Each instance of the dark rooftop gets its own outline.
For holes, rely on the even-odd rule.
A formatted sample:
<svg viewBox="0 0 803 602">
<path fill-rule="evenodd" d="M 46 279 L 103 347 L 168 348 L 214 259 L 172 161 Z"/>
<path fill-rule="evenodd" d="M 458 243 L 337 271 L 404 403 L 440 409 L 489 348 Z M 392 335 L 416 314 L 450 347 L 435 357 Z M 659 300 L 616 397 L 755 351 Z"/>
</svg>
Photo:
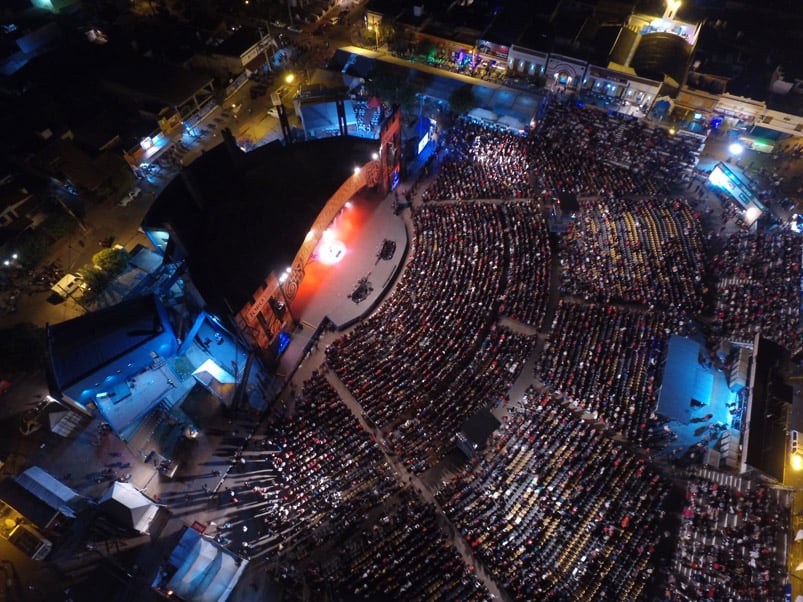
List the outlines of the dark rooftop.
<svg viewBox="0 0 803 602">
<path fill-rule="evenodd" d="M 53 383 L 58 389 L 63 390 L 100 367 L 106 365 L 164 332 L 164 328 L 155 297 L 145 296 L 121 302 L 116 305 L 47 327 L 48 347 Z"/>
<path fill-rule="evenodd" d="M 750 423 L 746 462 L 779 481 L 783 481 L 786 440 L 784 422 L 788 406 L 792 401 L 792 390 L 779 381 L 781 375 L 779 367 L 788 360 L 788 352 L 782 347 L 762 337 L 754 352 L 754 384 L 752 392 L 752 411 L 749 417 Z"/>
<path fill-rule="evenodd" d="M 29 491 L 14 479 L 15 478 L 7 477 L 0 481 L 0 499 L 21 514 L 32 523 L 40 528 L 46 527 L 53 517 L 56 515 L 57 511 L 44 501 L 39 498 Z"/>
<path fill-rule="evenodd" d="M 246 154 L 223 143 L 203 155 L 184 170 L 183 178 L 176 178 L 155 202 L 143 220 L 143 227 L 152 229 L 170 226 L 186 248 L 193 281 L 212 308 L 220 312 L 237 311 L 251 298 L 270 271 L 278 272 L 290 265 L 315 219 L 329 198 L 353 172 L 354 167 L 364 165 L 377 149 L 377 141 L 348 137 L 335 137 L 285 146 L 276 142 L 258 148 Z"/>
<path fill-rule="evenodd" d="M 554 35 L 553 27 L 547 21 L 537 19 L 529 23 L 515 42 L 515 43 L 529 49 L 542 52 L 548 52 L 552 50 Z"/>
<path fill-rule="evenodd" d="M 126 57 L 121 57 L 116 64 L 106 65 L 101 77 L 103 81 L 111 82 L 147 97 L 165 104 L 177 106 L 181 104 L 201 88 L 212 81 L 212 77 L 197 71 L 192 71 L 167 63 L 130 55 Z"/>
<path fill-rule="evenodd" d="M 228 37 L 224 41 L 213 48 L 213 51 L 218 54 L 236 57 L 241 55 L 259 41 L 260 37 L 259 33 L 255 30 L 250 28 L 241 28 Z"/>
</svg>

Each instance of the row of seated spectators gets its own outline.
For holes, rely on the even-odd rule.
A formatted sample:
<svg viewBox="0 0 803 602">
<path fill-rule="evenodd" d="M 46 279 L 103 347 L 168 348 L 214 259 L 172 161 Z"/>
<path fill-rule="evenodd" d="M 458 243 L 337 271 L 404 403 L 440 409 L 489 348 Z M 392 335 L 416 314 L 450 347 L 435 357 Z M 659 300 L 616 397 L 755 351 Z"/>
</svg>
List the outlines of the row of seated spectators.
<svg viewBox="0 0 803 602">
<path fill-rule="evenodd" d="M 630 194 L 654 196 L 689 178 L 699 155 L 699 141 L 689 137 L 669 135 L 663 128 L 655 128 L 636 119 L 591 108 L 580 107 L 575 103 L 551 101 L 539 123 L 528 136 L 482 124 L 469 119 L 460 119 L 443 139 L 445 149 L 439 177 L 422 195 L 423 201 L 450 199 L 495 199 L 528 198 L 541 194 L 553 198 L 564 192 L 584 197 L 606 193 L 619 196 Z"/>
<path fill-rule="evenodd" d="M 338 600 L 364 600 L 404 602 L 443 601 L 478 602 L 491 600 L 489 592 L 457 552 L 452 542 L 446 538 L 440 526 L 433 505 L 422 502 L 413 490 L 403 490 L 394 507 L 386 509 L 384 516 L 370 525 L 364 524 L 362 529 L 340 543 L 333 561 L 322 565 L 319 577 L 320 582 L 328 584 Z"/>
<path fill-rule="evenodd" d="M 535 192 L 529 182 L 530 167 L 526 155 L 525 138 L 518 133 L 481 124 L 467 118 L 458 120 L 446 134 L 443 141 L 446 150 L 443 155 L 438 178 L 422 195 L 422 200 L 491 199 L 531 198 Z"/>
<path fill-rule="evenodd" d="M 536 369 L 539 377 L 544 383 L 563 395 L 566 400 L 579 407 L 614 430 L 641 444 L 648 444 L 652 433 L 653 412 L 657 402 L 658 378 L 669 336 L 674 329 L 669 318 L 664 314 L 631 310 L 593 304 L 580 305 L 562 299 L 556 313 L 550 335 Z"/>
<path fill-rule="evenodd" d="M 787 573 L 785 564 L 784 533 L 788 527 L 788 510 L 780 499 L 785 492 L 758 487 L 745 491 L 736 490 L 701 477 L 693 477 L 688 485 L 686 500 L 682 515 L 679 541 L 668 586 L 664 598 L 673 601 L 690 600 L 719 600 L 752 601 L 783 600 Z"/>
<path fill-rule="evenodd" d="M 596 198 L 580 200 L 581 213 L 565 238 L 565 258 L 561 260 L 563 287 L 568 293 L 593 300 L 606 302 L 612 300 L 669 307 L 698 312 L 703 306 L 704 255 L 703 237 L 697 214 L 682 200 Z"/>
<path fill-rule="evenodd" d="M 615 196 L 634 194 L 649 196 L 668 191 L 670 187 L 690 177 L 699 149 L 699 141 L 690 138 L 670 135 L 661 128 L 654 128 L 640 121 L 616 114 L 612 115 L 594 108 L 584 108 L 568 102 L 551 102 L 542 118 L 527 140 L 529 162 L 533 169 L 535 188 L 553 197 L 561 193 L 572 193 L 579 196 L 595 196 L 604 191 Z"/>
<path fill-rule="evenodd" d="M 400 424 L 393 430 L 387 433 L 387 442 L 413 472 L 420 473 L 431 467 L 434 461 L 444 457 L 453 447 L 453 438 L 467 418 L 479 408 L 507 401 L 507 392 L 520 372 L 534 345 L 532 338 L 515 334 L 506 329 L 493 325 L 474 356 L 465 362 L 453 376 L 449 388 L 436 395 L 425 397 L 426 403 L 416 410 L 413 417 Z"/>
<path fill-rule="evenodd" d="M 268 444 L 281 452 L 266 457 L 265 466 L 252 481 L 254 489 L 263 496 L 258 509 L 271 535 L 251 548 L 275 547 L 279 542 L 303 531 L 308 534 L 318 527 L 330 527 L 330 531 L 343 531 L 362 519 L 364 512 L 380 503 L 399 488 L 397 479 L 371 436 L 365 431 L 328 382 L 321 375 L 316 374 L 304 384 L 301 399 L 296 403 L 294 415 L 276 419 L 270 426 L 271 434 Z"/>
<path fill-rule="evenodd" d="M 506 278 L 509 290 L 503 293 L 499 310 L 501 314 L 524 324 L 540 328 L 545 317 L 551 265 L 551 250 L 549 244 L 548 231 L 540 212 L 540 208 L 529 203 L 507 203 L 505 207 L 507 253 Z"/>
<path fill-rule="evenodd" d="M 637 600 L 644 593 L 653 573 L 653 554 L 659 542 L 668 484 L 651 471 L 643 461 L 581 419 L 562 404 L 528 390 L 521 405 L 511 409 L 502 428 L 493 434 L 480 461 L 441 487 L 436 498 L 497 581 L 516 600 Z"/>
<path fill-rule="evenodd" d="M 503 297 L 505 307 L 515 308 L 530 305 L 526 319 L 539 323 L 546 306 L 548 271 L 541 264 L 546 245 L 543 220 L 527 205 L 487 203 L 423 205 L 412 212 L 415 231 L 413 254 L 395 294 L 374 314 L 327 348 L 327 362 L 356 398 L 371 421 L 388 434 L 388 439 L 411 469 L 421 472 L 450 448 L 452 438 L 464 420 L 480 408 L 502 400 L 533 347 L 530 339 L 496 326 Z M 523 281 L 507 281 L 519 273 L 518 265 L 537 267 Z M 532 248 L 524 241 L 540 241 Z"/>
<path fill-rule="evenodd" d="M 737 233 L 728 238 L 721 253 L 714 258 L 714 267 L 718 279 L 715 324 L 723 336 L 750 341 L 759 329 L 765 337 L 786 347 L 794 354 L 801 352 L 801 331 L 800 322 L 801 300 L 801 256 L 803 245 L 800 235 L 787 231 L 776 230 L 771 232 Z"/>
</svg>

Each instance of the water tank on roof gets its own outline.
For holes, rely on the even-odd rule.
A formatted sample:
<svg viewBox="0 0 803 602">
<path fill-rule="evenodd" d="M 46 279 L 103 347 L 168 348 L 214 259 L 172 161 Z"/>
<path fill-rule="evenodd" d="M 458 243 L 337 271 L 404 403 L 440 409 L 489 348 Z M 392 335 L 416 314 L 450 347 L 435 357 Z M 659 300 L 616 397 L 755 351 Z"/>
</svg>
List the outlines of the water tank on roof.
<svg viewBox="0 0 803 602">
<path fill-rule="evenodd" d="M 413 8 L 413 15 L 416 17 L 422 17 L 424 12 L 424 8 L 423 4 L 419 5 L 414 5 Z"/>
</svg>

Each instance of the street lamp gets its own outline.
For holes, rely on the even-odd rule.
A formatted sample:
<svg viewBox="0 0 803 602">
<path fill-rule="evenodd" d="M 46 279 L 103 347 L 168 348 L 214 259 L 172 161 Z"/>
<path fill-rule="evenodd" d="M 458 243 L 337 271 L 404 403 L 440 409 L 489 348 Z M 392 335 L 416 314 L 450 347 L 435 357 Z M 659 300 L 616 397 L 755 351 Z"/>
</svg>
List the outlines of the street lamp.
<svg viewBox="0 0 803 602">
<path fill-rule="evenodd" d="M 373 31 L 375 35 L 375 50 L 379 51 L 378 50 L 379 46 L 379 29 L 378 25 L 368 25 L 368 27 L 367 27 L 369 31 Z"/>
<path fill-rule="evenodd" d="M 278 282 L 278 287 L 282 295 L 286 308 L 294 327 L 296 321 L 291 309 L 290 303 L 288 299 L 284 290 L 283 285 L 286 281 L 291 271 L 291 267 L 288 267 L 283 274 L 279 277 Z"/>
</svg>

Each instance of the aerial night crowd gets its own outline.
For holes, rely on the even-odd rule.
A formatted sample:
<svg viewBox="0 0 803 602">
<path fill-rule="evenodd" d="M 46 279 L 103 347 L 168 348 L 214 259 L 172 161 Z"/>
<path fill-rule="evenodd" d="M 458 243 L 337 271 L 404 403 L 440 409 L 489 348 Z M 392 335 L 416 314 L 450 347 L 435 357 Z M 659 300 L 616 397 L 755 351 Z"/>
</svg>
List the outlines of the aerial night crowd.
<svg viewBox="0 0 803 602">
<path fill-rule="evenodd" d="M 757 329 L 782 344 L 799 341 L 800 238 L 782 229 L 709 236 L 701 219 L 704 189 L 692 192 L 698 140 L 671 134 L 640 121 L 552 98 L 541 110 L 535 127 L 525 135 L 462 119 L 441 136 L 431 170 L 411 206 L 412 249 L 400 282 L 376 312 L 327 345 L 324 363 L 283 414 L 275 417 L 270 444 L 280 447 L 257 486 L 264 495 L 264 549 L 294 548 L 298 571 L 293 578 L 337 600 L 491 600 L 487 577 L 512 600 L 782 600 L 786 577 L 781 544 L 787 508 L 766 488 L 738 491 L 656 456 L 662 444 L 656 402 L 669 336 L 695 333 L 699 316 L 709 316 L 704 333 L 714 340 L 747 338 Z M 453 465 L 456 432 L 481 408 L 492 409 L 503 421 L 482 452 L 467 464 Z M 579 216 L 559 243 L 551 243 L 545 212 L 556 195 L 570 193 L 580 196 Z M 510 396 L 511 386 L 521 376 L 530 382 L 524 395 Z M 345 402 L 332 383 L 345 388 L 353 399 Z"/>
</svg>

